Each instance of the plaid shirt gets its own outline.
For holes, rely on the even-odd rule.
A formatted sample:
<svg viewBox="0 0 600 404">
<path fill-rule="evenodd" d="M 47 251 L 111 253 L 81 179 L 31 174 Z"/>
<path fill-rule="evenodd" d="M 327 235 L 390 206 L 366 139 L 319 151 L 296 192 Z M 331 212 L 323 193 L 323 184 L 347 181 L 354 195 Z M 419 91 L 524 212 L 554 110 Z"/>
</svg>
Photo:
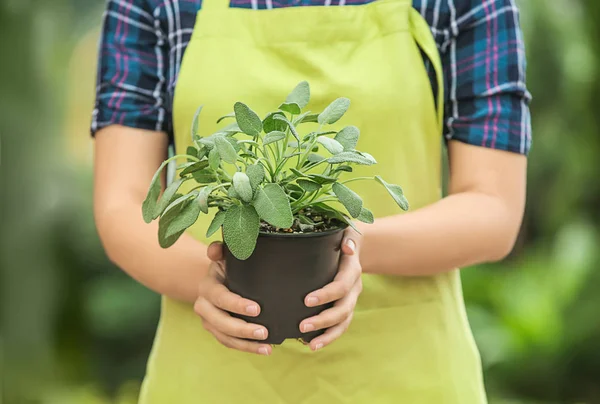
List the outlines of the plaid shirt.
<svg viewBox="0 0 600 404">
<path fill-rule="evenodd" d="M 523 154 L 527 154 L 531 145 L 531 132 L 529 108 L 530 95 L 525 86 L 525 70 L 526 64 L 523 41 L 515 0 L 413 0 L 413 7 L 421 13 L 431 28 L 444 66 L 445 106 L 445 137 L 466 143 Z M 103 127 L 113 124 L 167 132 L 172 137 L 172 103 L 175 86 L 183 54 L 190 39 L 201 0 L 108 0 L 101 40 L 96 99 L 92 125 L 92 133 Z M 261 9 L 296 6 L 349 6 L 367 3 L 373 0 L 231 0 L 230 7 Z M 432 86 L 436 85 L 432 69 L 428 68 Z"/>
</svg>

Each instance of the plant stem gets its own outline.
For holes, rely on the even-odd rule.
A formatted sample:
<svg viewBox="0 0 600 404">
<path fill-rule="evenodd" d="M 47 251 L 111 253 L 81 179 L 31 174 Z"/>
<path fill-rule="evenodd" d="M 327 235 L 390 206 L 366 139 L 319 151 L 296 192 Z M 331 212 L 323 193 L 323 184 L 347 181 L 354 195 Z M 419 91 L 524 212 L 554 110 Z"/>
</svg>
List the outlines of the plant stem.
<svg viewBox="0 0 600 404">
<path fill-rule="evenodd" d="M 356 181 L 365 180 L 372 180 L 375 178 L 371 177 L 355 177 L 357 178 L 352 178 L 341 182 L 339 183 L 344 184 Z"/>
</svg>

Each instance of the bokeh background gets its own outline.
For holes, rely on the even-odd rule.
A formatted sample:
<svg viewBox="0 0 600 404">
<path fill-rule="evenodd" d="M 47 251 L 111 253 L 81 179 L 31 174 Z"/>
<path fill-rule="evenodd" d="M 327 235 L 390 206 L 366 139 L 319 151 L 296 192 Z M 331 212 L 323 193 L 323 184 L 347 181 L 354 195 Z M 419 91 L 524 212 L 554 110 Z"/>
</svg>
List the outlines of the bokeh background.
<svg viewBox="0 0 600 404">
<path fill-rule="evenodd" d="M 0 403 L 96 404 L 135 402 L 158 318 L 160 298 L 132 281 L 106 259 L 94 228 L 91 204 L 92 145 L 87 133 L 93 99 L 97 41 L 103 8 L 103 0 L 0 0 L 0 185 L 1 346 L 0 371 L 2 378 Z M 531 152 L 527 211 L 521 235 L 512 255 L 506 262 L 466 269 L 462 272 L 469 317 L 482 354 L 490 403 L 600 403 L 600 0 L 524 0 L 520 2 L 529 60 L 528 78 L 533 100 L 534 148 Z"/>
</svg>

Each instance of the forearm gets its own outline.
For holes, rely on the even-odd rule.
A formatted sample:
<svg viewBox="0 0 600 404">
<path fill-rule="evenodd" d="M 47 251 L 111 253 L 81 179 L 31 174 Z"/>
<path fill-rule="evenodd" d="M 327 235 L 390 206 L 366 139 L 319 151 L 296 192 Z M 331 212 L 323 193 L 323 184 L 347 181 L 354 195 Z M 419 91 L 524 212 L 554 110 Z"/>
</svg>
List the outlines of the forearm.
<svg viewBox="0 0 600 404">
<path fill-rule="evenodd" d="M 478 263 L 500 260 L 510 252 L 518 232 L 520 220 L 520 212 L 513 211 L 500 199 L 480 192 L 463 192 L 452 195 L 424 208 L 409 213 L 376 220 L 375 225 L 362 225 L 361 230 L 364 235 L 361 251 L 361 261 L 363 272 L 407 276 L 426 276 Z"/>
<path fill-rule="evenodd" d="M 141 206 L 131 203 L 96 213 L 97 227 L 105 249 L 110 259 L 132 277 L 152 290 L 178 300 L 193 302 L 197 297 L 197 290 L 200 278 L 208 269 L 209 261 L 206 257 L 206 247 L 188 235 L 184 235 L 172 247 L 165 249 L 160 247 L 157 236 L 158 228 L 158 221 L 148 224 L 143 221 L 141 214 Z"/>
</svg>

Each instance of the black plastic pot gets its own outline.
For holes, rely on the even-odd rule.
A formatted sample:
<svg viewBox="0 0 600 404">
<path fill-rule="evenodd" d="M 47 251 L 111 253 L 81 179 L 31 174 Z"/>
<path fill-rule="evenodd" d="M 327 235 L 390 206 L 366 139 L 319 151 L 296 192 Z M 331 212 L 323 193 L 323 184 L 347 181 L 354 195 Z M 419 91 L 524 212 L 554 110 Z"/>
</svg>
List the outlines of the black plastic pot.
<svg viewBox="0 0 600 404">
<path fill-rule="evenodd" d="M 249 317 L 236 314 L 232 314 L 249 322 L 265 326 L 268 331 L 268 338 L 262 342 L 272 344 L 281 344 L 286 338 L 301 338 L 307 342 L 324 332 L 323 330 L 306 333 L 300 332 L 299 327 L 302 320 L 315 315 L 328 308 L 331 304 L 310 308 L 305 306 L 304 301 L 307 294 L 324 286 L 332 281 L 337 273 L 340 256 L 340 247 L 343 236 L 343 229 L 336 229 L 325 232 L 298 234 L 279 234 L 263 233 L 259 235 L 255 251 L 247 260 L 241 261 L 235 258 L 225 246 L 226 270 L 226 285 L 233 292 L 257 302 L 262 309 L 258 317 Z"/>
</svg>

